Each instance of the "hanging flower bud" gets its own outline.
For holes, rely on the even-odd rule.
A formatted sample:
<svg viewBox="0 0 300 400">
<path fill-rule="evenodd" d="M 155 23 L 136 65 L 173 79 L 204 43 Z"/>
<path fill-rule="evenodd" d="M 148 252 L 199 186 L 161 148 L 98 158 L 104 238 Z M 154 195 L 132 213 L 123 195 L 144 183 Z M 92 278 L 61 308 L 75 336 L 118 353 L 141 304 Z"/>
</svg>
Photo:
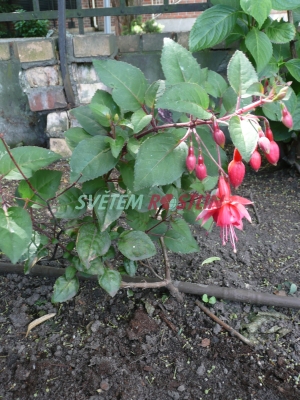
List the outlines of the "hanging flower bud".
<svg viewBox="0 0 300 400">
<path fill-rule="evenodd" d="M 201 181 L 207 177 L 207 169 L 204 163 L 204 160 L 201 154 L 200 154 L 198 158 L 198 162 L 196 166 L 195 165 L 195 169 L 196 177 Z"/>
<path fill-rule="evenodd" d="M 276 165 L 279 159 L 280 155 L 280 150 L 278 144 L 273 140 L 274 141 L 270 141 L 270 150 L 269 154 L 265 154 L 267 159 L 271 164 Z"/>
<path fill-rule="evenodd" d="M 270 140 L 268 141 L 272 141 L 274 140 L 273 133 L 271 129 L 269 124 L 266 125 L 265 134 L 266 138 Z"/>
<path fill-rule="evenodd" d="M 264 153 L 269 154 L 270 152 L 270 141 L 267 137 L 263 136 L 258 139 L 258 144 L 260 148 Z"/>
<path fill-rule="evenodd" d="M 286 107 L 287 106 L 283 106 L 282 111 L 282 116 L 281 120 L 284 125 L 288 128 L 292 128 L 293 124 L 293 120 L 291 115 Z"/>
<path fill-rule="evenodd" d="M 231 194 L 230 187 L 228 183 L 225 179 L 223 175 L 222 174 L 219 178 L 218 185 L 217 193 L 216 195 L 222 200 L 227 200 L 229 199 Z"/>
<path fill-rule="evenodd" d="M 261 156 L 260 154 L 256 149 L 252 154 L 249 162 L 251 167 L 257 172 L 259 169 L 261 165 Z"/>
<path fill-rule="evenodd" d="M 218 128 L 219 129 L 214 130 L 213 133 L 213 138 L 217 145 L 218 145 L 222 148 L 224 148 L 225 142 L 225 136 L 222 130 Z"/>
<path fill-rule="evenodd" d="M 213 124 L 213 138 L 217 145 L 218 145 L 222 148 L 224 147 L 225 143 L 225 136 L 223 132 L 219 127 L 216 121 L 214 121 Z"/>
<path fill-rule="evenodd" d="M 228 168 L 228 172 L 230 183 L 231 183 L 233 187 L 237 188 L 242 182 L 244 178 L 245 174 L 245 166 L 242 161 L 237 161 L 234 159 L 229 163 Z"/>
<path fill-rule="evenodd" d="M 196 163 L 196 156 L 194 154 L 194 150 L 193 146 L 189 146 L 188 153 L 188 155 L 186 159 L 186 166 L 187 168 L 190 173 L 195 169 Z"/>
</svg>

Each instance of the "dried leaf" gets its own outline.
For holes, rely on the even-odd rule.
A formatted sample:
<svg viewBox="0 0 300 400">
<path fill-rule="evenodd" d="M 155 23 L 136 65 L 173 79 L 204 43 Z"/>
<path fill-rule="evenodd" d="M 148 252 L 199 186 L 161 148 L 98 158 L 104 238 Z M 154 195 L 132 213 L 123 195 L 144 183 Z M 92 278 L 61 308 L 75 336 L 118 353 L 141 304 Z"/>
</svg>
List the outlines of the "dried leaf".
<svg viewBox="0 0 300 400">
<path fill-rule="evenodd" d="M 204 338 L 201 342 L 201 346 L 203 347 L 207 347 L 210 346 L 210 339 L 208 338 Z"/>
<path fill-rule="evenodd" d="M 49 313 L 51 314 L 47 314 L 37 319 L 36 319 L 28 325 L 28 328 L 26 334 L 25 338 L 26 337 L 27 337 L 31 330 L 38 325 L 51 318 L 55 316 L 57 314 L 55 313 Z"/>
<path fill-rule="evenodd" d="M 280 296 L 287 296 L 286 292 L 283 290 L 277 290 L 279 291 L 275 291 L 274 294 Z"/>
</svg>

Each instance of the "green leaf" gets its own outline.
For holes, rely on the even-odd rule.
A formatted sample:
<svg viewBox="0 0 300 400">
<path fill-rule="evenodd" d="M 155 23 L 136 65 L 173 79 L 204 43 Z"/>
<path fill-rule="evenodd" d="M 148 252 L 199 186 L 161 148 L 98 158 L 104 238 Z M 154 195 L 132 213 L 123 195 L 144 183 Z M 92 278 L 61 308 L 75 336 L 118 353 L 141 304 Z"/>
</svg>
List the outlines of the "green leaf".
<svg viewBox="0 0 300 400">
<path fill-rule="evenodd" d="M 35 171 L 39 169 L 47 166 L 61 158 L 61 156 L 49 150 L 43 148 L 31 146 L 25 146 L 23 147 L 18 147 L 11 150 L 12 155 L 15 161 L 26 177 L 30 178 Z M 0 168 L 0 175 L 4 175 L 5 179 L 14 180 L 19 180 L 24 179 L 16 167 L 10 156 L 6 153 L 1 159 Z"/>
<path fill-rule="evenodd" d="M 127 144 L 127 149 L 131 156 L 135 158 L 138 152 L 139 148 L 141 144 L 140 143 L 136 138 L 132 137 L 133 138 L 130 138 Z"/>
<path fill-rule="evenodd" d="M 292 112 L 293 124 L 293 130 L 300 130 L 300 95 L 298 95 L 297 100 L 297 105 L 293 113 Z"/>
<path fill-rule="evenodd" d="M 164 81 L 160 80 L 157 81 L 152 83 L 148 88 L 145 94 L 145 103 L 148 107 L 153 108 L 155 104 L 156 97 L 158 92 L 161 88 L 161 85 L 165 86 L 164 85 Z"/>
<path fill-rule="evenodd" d="M 94 210 L 96 214 L 98 219 L 101 232 L 104 232 L 113 222 L 119 218 L 122 213 L 125 206 L 124 201 L 126 202 L 127 198 L 126 196 L 118 193 L 108 193 L 100 189 L 95 195 L 94 199 L 96 204 L 95 205 Z M 95 199 L 99 198 L 99 201 Z M 122 203 L 122 199 L 124 200 Z"/>
<path fill-rule="evenodd" d="M 112 117 L 110 109 L 106 106 L 102 104 L 92 103 L 89 106 L 90 110 L 91 108 L 92 113 L 99 124 L 105 127 L 110 127 Z"/>
<path fill-rule="evenodd" d="M 275 10 L 291 10 L 295 9 L 299 7 L 299 0 L 272 0 L 272 8 Z"/>
<path fill-rule="evenodd" d="M 300 59 L 291 59 L 285 63 L 285 65 L 288 70 L 293 77 L 294 78 L 299 82 L 300 82 Z"/>
<path fill-rule="evenodd" d="M 49 240 L 45 235 L 42 235 L 35 231 L 33 231 L 31 241 L 25 252 L 23 253 L 21 258 L 22 259 L 18 260 L 22 262 L 25 261 L 24 266 L 24 274 L 28 274 L 29 273 L 31 268 L 42 258 L 48 255 L 48 249 L 44 247 L 48 244 Z"/>
<path fill-rule="evenodd" d="M 65 270 L 65 276 L 67 280 L 72 280 L 76 274 L 77 273 L 77 269 L 73 266 L 72 265 L 68 266 Z"/>
<path fill-rule="evenodd" d="M 29 181 L 32 186 L 41 197 L 47 200 L 55 196 L 60 184 L 62 172 L 53 170 L 37 170 L 33 175 L 29 180 Z M 45 206 L 46 202 L 42 200 L 38 196 L 30 187 L 26 180 L 22 180 L 17 189 L 18 197 L 28 200 L 32 200 L 27 203 L 28 207 L 39 208 Z M 40 203 L 39 205 L 32 203 L 34 202 Z"/>
<path fill-rule="evenodd" d="M 58 205 L 56 210 L 54 213 L 57 218 L 69 219 L 78 218 L 86 212 L 86 204 L 83 200 L 83 192 L 79 189 L 75 187 L 72 187 L 58 197 Z"/>
<path fill-rule="evenodd" d="M 118 291 L 121 285 L 121 276 L 119 272 L 114 270 L 108 269 L 106 268 L 103 274 L 98 280 L 100 286 L 112 297 L 116 296 L 115 295 Z"/>
<path fill-rule="evenodd" d="M 20 259 L 22 255 L 26 250 L 31 241 L 32 231 L 32 225 L 30 217 L 27 211 L 21 208 L 15 207 L 11 207 L 5 212 L 1 207 L 0 212 L 0 249 L 11 261 L 14 264 Z"/>
<path fill-rule="evenodd" d="M 146 114 L 144 110 L 141 109 L 132 114 L 131 121 L 132 124 L 134 128 L 134 133 L 137 133 L 141 131 L 147 126 L 148 126 L 152 119 L 152 115 L 150 115 Z"/>
<path fill-rule="evenodd" d="M 256 28 L 252 28 L 252 30 L 247 34 L 245 42 L 247 48 L 250 52 L 256 63 L 258 73 L 267 65 L 270 60 L 272 56 L 273 51 L 272 44 L 268 37 L 265 33 L 260 31 Z"/>
<path fill-rule="evenodd" d="M 118 243 L 118 248 L 121 253 L 126 257 L 131 260 L 140 260 L 148 258 L 154 256 L 156 252 L 155 246 L 148 235 L 141 231 L 124 231 L 120 236 Z"/>
<path fill-rule="evenodd" d="M 1 139 L 0 142 L 0 161 L 4 155 L 7 154 L 6 148 L 5 147 Z"/>
<path fill-rule="evenodd" d="M 279 68 L 278 63 L 274 57 L 271 57 L 270 61 L 269 62 L 266 66 L 266 67 L 261 70 L 258 75 L 258 76 L 260 80 L 263 79 L 272 77 L 278 74 L 279 70 Z"/>
<path fill-rule="evenodd" d="M 187 145 L 183 142 L 178 145 L 178 140 L 173 132 L 164 133 L 158 134 L 145 140 L 140 147 L 135 163 L 134 186 L 135 192 L 149 186 L 160 185 L 170 184 L 180 177 L 185 170 L 185 161 L 187 153 Z"/>
<path fill-rule="evenodd" d="M 198 63 L 191 53 L 186 49 L 171 39 L 165 37 L 164 41 L 164 45 L 162 50 L 161 65 L 168 84 L 173 85 L 182 82 L 187 82 L 199 84 L 201 83 L 201 71 L 200 67 Z"/>
<path fill-rule="evenodd" d="M 240 120 L 239 116 L 235 116 L 230 119 L 229 126 L 229 130 L 232 141 L 234 145 L 239 151 L 245 161 L 248 162 L 251 156 L 257 145 L 258 133 L 249 120 Z"/>
<path fill-rule="evenodd" d="M 290 141 L 292 136 L 293 131 L 289 131 L 281 122 L 273 122 L 271 123 L 271 127 L 273 134 L 275 142 L 276 141 L 286 141 L 286 140 Z"/>
<path fill-rule="evenodd" d="M 79 143 L 83 140 L 91 138 L 92 136 L 86 132 L 83 128 L 76 127 L 70 129 L 66 132 L 65 133 L 65 139 L 67 144 L 69 148 L 73 151 Z"/>
<path fill-rule="evenodd" d="M 216 302 L 217 301 L 215 297 L 213 296 L 209 298 L 209 304 L 210 304 L 214 305 Z"/>
<path fill-rule="evenodd" d="M 153 242 L 158 241 L 159 237 L 164 235 L 167 231 L 168 230 L 168 226 L 167 223 L 159 221 L 158 221 L 155 219 L 150 219 L 149 223 L 148 223 L 146 231 L 149 236 L 152 240 Z"/>
<path fill-rule="evenodd" d="M 221 97 L 228 87 L 228 85 L 224 78 L 219 74 L 215 72 L 210 70 L 208 73 L 207 81 L 204 83 L 204 87 L 207 92 L 211 95 L 216 98 Z"/>
<path fill-rule="evenodd" d="M 228 112 L 234 111 L 237 103 L 237 95 L 232 87 L 231 86 L 227 88 L 223 95 L 222 101 L 223 99 L 223 105 L 227 113 Z M 239 90 L 238 88 L 237 90 Z M 245 91 L 246 93 L 246 90 Z"/>
<path fill-rule="evenodd" d="M 202 297 L 202 301 L 206 303 L 209 301 L 208 296 L 207 294 L 203 294 Z"/>
<path fill-rule="evenodd" d="M 296 23 L 300 21 L 300 7 L 295 9 L 294 9 L 293 13 L 293 17 L 294 23 Z"/>
<path fill-rule="evenodd" d="M 126 209 L 126 219 L 128 224 L 132 229 L 136 230 L 145 231 L 147 227 L 150 218 L 150 214 L 149 212 L 145 213 L 145 212 L 142 213 L 136 210 L 132 209 L 128 209 L 127 211 Z"/>
<path fill-rule="evenodd" d="M 216 5 L 206 10 L 198 17 L 191 30 L 189 38 L 189 46 L 191 52 L 199 51 L 207 48 L 212 47 L 221 42 L 227 37 L 234 27 L 236 23 L 238 13 L 236 9 L 222 5 Z"/>
<path fill-rule="evenodd" d="M 112 96 L 115 102 L 125 111 L 135 111 L 139 109 L 144 102 L 145 93 L 148 86 L 146 79 L 141 70 L 131 65 L 124 62 L 113 60 L 94 60 L 94 66 L 96 71 L 100 78 L 101 82 L 110 87 L 113 88 Z"/>
<path fill-rule="evenodd" d="M 89 105 L 85 106 L 81 106 L 77 108 L 70 110 L 70 114 L 73 115 L 84 129 L 88 133 L 93 136 L 100 135 L 107 135 L 107 131 L 99 124 Z"/>
<path fill-rule="evenodd" d="M 92 104 L 100 104 L 105 106 L 109 108 L 112 116 L 113 118 L 116 114 L 120 116 L 120 109 L 116 103 L 114 101 L 111 94 L 106 91 L 102 90 L 97 90 L 94 95 L 91 101 Z"/>
<path fill-rule="evenodd" d="M 71 182 L 75 181 L 82 175 L 78 182 L 84 182 L 101 176 L 111 170 L 118 161 L 112 155 L 109 144 L 106 142 L 106 138 L 102 136 L 96 136 L 88 140 L 84 140 L 80 142 L 73 152 L 70 162 L 71 173 L 70 178 Z"/>
<path fill-rule="evenodd" d="M 176 219 L 171 222 L 171 230 L 167 231 L 164 237 L 164 241 L 167 248 L 173 252 L 186 254 L 194 252 L 199 252 L 200 250 L 198 245 L 196 241 L 192 235 L 189 227 L 187 223 L 182 219 Z"/>
<path fill-rule="evenodd" d="M 54 285 L 54 289 L 53 294 L 51 299 L 52 303 L 58 303 L 63 302 L 69 300 L 74 297 L 77 293 L 79 289 L 79 281 L 77 277 L 76 276 L 69 280 L 64 276 L 60 276 L 56 281 Z"/>
<path fill-rule="evenodd" d="M 243 52 L 237 50 L 234 54 L 230 61 L 228 65 L 228 79 L 231 86 L 234 90 L 237 95 L 240 96 L 246 93 L 248 88 L 254 83 L 259 81 L 255 70 L 253 66 Z"/>
<path fill-rule="evenodd" d="M 123 264 L 127 274 L 131 277 L 135 276 L 137 268 L 137 263 L 135 261 L 125 258 L 123 262 Z"/>
<path fill-rule="evenodd" d="M 107 190 L 108 188 L 108 187 L 107 183 L 103 177 L 99 177 L 92 180 L 84 182 L 82 186 L 82 191 L 83 193 L 88 195 L 91 194 L 95 194 L 99 189 L 103 189 Z"/>
<path fill-rule="evenodd" d="M 77 271 L 78 271 L 85 274 L 94 275 L 102 275 L 104 272 L 104 268 L 103 257 L 98 257 L 91 261 L 91 262 L 88 269 L 84 264 L 82 264 L 78 256 L 77 258 L 73 258 L 72 262 Z"/>
<path fill-rule="evenodd" d="M 272 7 L 272 1 L 270 0 L 242 0 L 240 1 L 242 9 L 248 14 L 255 18 L 258 23 L 260 28 L 269 15 L 271 11 Z"/>
<path fill-rule="evenodd" d="M 289 294 L 294 294 L 297 290 L 297 285 L 293 283 L 292 283 L 290 287 Z"/>
<path fill-rule="evenodd" d="M 109 143 L 109 144 L 112 154 L 114 158 L 118 158 L 119 155 L 124 145 L 125 141 L 125 139 L 121 136 L 119 136 L 115 139 L 108 137 L 106 138 L 106 142 Z"/>
<path fill-rule="evenodd" d="M 158 98 L 156 106 L 158 108 L 162 108 L 190 114 L 201 119 L 209 119 L 212 114 L 204 110 L 208 108 L 209 102 L 209 98 L 205 90 L 197 84 L 184 82 L 172 86 L 168 86 L 162 96 Z"/>
<path fill-rule="evenodd" d="M 93 224 L 90 224 L 81 226 L 77 238 L 77 250 L 80 260 L 88 270 L 91 262 L 98 257 L 104 255 L 108 250 L 111 244 L 111 240 L 109 235 L 106 231 L 101 233 L 97 227 Z"/>
<path fill-rule="evenodd" d="M 211 263 L 215 261 L 219 261 L 221 259 L 218 257 L 210 257 L 206 259 L 202 262 L 201 266 L 202 265 L 203 265 Z"/>
<path fill-rule="evenodd" d="M 287 43 L 294 39 L 296 32 L 296 30 L 293 24 L 286 22 L 274 20 L 270 26 L 265 30 L 265 32 L 270 40 L 271 42 L 279 44 Z"/>
</svg>

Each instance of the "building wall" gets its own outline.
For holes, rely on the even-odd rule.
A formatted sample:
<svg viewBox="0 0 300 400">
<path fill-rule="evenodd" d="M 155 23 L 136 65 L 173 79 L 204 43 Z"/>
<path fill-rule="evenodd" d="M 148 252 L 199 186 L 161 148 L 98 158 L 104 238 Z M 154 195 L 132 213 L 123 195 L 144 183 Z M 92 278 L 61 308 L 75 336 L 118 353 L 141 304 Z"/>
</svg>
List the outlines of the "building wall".
<svg viewBox="0 0 300 400">
<path fill-rule="evenodd" d="M 0 39 L 0 129 L 9 145 L 14 146 L 20 143 L 45 146 L 50 142 L 58 143 L 64 140 L 64 132 L 70 127 L 79 124 L 69 114 L 70 105 L 66 97 L 60 70 L 57 38 L 30 38 L 26 39 Z M 160 62 L 163 39 L 173 35 L 169 33 L 124 36 L 106 35 L 100 32 L 96 32 L 83 35 L 67 35 L 67 52 L 68 68 L 75 97 L 76 106 L 88 104 L 97 89 L 106 89 L 93 68 L 93 59 L 114 58 L 129 63 L 141 69 L 149 83 L 164 78 Z M 205 51 L 197 53 L 195 57 L 202 67 L 207 67 L 220 73 L 225 73 L 228 62 L 234 50 L 228 51 L 219 46 L 212 51 Z M 189 34 L 185 32 L 177 34 L 177 42 L 187 48 Z"/>
</svg>

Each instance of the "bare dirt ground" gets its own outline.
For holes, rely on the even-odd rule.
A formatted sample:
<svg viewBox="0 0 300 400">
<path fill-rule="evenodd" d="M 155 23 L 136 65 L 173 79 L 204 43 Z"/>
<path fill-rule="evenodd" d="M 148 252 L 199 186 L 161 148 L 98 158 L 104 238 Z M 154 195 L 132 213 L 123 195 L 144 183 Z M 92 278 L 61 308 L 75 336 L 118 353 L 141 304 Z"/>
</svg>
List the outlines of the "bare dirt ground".
<svg viewBox="0 0 300 400">
<path fill-rule="evenodd" d="M 0 399 L 7 400 L 66 400 L 201 400 L 295 400 L 300 398 L 300 310 L 252 305 L 219 300 L 211 309 L 221 319 L 257 343 L 255 347 L 250 347 L 230 335 L 203 313 L 195 303 L 197 296 L 185 295 L 183 304 L 178 303 L 166 290 L 122 290 L 112 299 L 94 282 L 83 281 L 78 297 L 60 305 L 51 304 L 51 296 L 54 279 L 9 274 L 0 276 Z M 248 207 L 253 220 L 252 226 L 245 221 L 245 232 L 238 232 L 237 254 L 233 253 L 230 244 L 222 247 L 217 227 L 209 234 L 198 227 L 194 230 L 201 247 L 200 254 L 182 255 L 170 255 L 173 279 L 288 295 L 292 283 L 299 287 L 300 251 L 300 174 L 282 165 L 277 169 L 267 167 L 256 173 L 250 171 L 237 194 L 254 199 L 255 207 Z M 25 337 L 28 324 L 41 315 L 56 312 L 55 317 L 35 328 Z M 157 257 L 150 262 L 157 273 L 163 272 L 162 258 Z M 220 257 L 220 261 L 209 264 L 201 265 L 204 260 L 213 256 Z M 152 274 L 142 266 L 138 273 Z M 298 290 L 291 296 L 300 296 Z"/>
</svg>

